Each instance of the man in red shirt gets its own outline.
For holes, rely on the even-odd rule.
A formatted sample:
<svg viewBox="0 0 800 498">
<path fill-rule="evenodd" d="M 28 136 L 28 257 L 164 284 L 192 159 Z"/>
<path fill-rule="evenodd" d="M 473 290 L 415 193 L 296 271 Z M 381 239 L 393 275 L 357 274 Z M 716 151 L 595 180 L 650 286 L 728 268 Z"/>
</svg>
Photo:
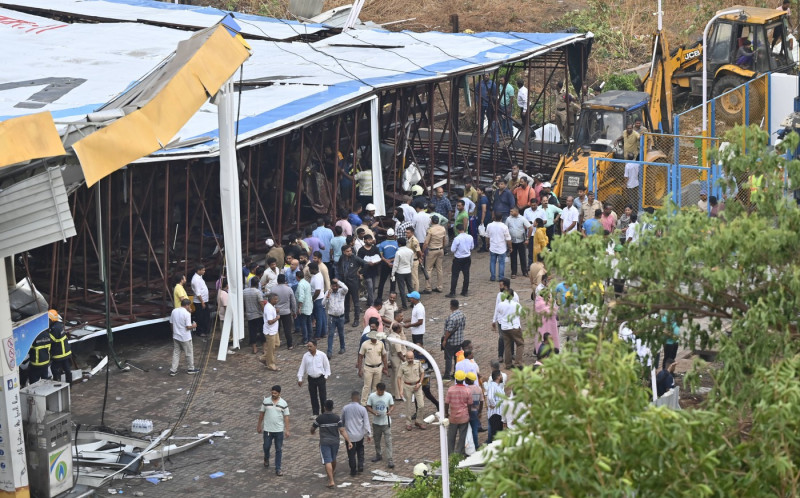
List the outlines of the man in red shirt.
<svg viewBox="0 0 800 498">
<path fill-rule="evenodd" d="M 454 373 L 456 384 L 448 389 L 445 399 L 445 415 L 449 420 L 449 425 L 447 429 L 448 448 L 450 454 L 457 453 L 462 455 L 466 455 L 465 450 L 466 437 L 469 426 L 469 409 L 473 402 L 472 394 L 468 387 L 464 385 L 466 375 L 464 371 L 459 370 Z"/>
</svg>

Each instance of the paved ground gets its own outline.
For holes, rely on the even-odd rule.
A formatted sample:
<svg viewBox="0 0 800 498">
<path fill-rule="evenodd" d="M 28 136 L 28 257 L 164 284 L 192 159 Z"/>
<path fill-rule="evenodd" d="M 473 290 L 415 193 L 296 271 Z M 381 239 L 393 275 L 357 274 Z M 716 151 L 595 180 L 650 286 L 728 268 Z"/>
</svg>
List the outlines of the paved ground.
<svg viewBox="0 0 800 498">
<path fill-rule="evenodd" d="M 215 438 L 213 443 L 170 458 L 164 468 L 174 474 L 173 480 L 155 485 L 145 481 L 137 487 L 122 486 L 126 493 L 142 491 L 144 496 L 165 497 L 191 495 L 199 497 L 268 495 L 303 496 L 332 496 L 347 493 L 363 496 L 391 496 L 392 487 L 372 487 L 379 483 L 371 480 L 371 469 L 388 470 L 383 462 L 374 465 L 367 461 L 365 473 L 351 480 L 343 446 L 338 459 L 337 484 L 352 483 L 345 489 L 327 490 L 318 451 L 318 435 L 309 435 L 311 410 L 307 387 L 297 387 L 296 373 L 304 348 L 280 349 L 277 362 L 282 372 L 269 372 L 246 347 L 223 363 L 216 360 L 216 342 L 209 360 L 202 353 L 209 345 L 195 338 L 196 363 L 203 369 L 200 376 L 190 376 L 184 373 L 172 378 L 167 374 L 172 352 L 171 333 L 166 325 L 148 330 L 128 332 L 117 336 L 118 355 L 146 371 L 121 372 L 112 366 L 110 372 L 108 401 L 105 413 L 105 425 L 120 430 L 129 429 L 132 419 L 143 418 L 154 420 L 156 433 L 178 422 L 177 436 L 187 436 L 218 430 L 227 431 L 228 439 Z M 498 284 L 489 281 L 487 254 L 478 254 L 473 259 L 470 297 L 460 299 L 468 319 L 466 337 L 474 341 L 476 356 L 483 372 L 489 372 L 489 361 L 496 356 L 496 334 L 489 328 Z M 259 405 L 271 386 L 280 383 L 291 411 L 291 436 L 284 443 L 284 477 L 276 477 L 273 470 L 264 469 L 262 463 L 261 436 L 255 432 Z M 397 474 L 411 477 L 413 465 L 423 460 L 439 459 L 438 430 L 406 432 L 400 409 L 394 419 L 394 458 Z M 337 413 L 349 400 L 349 393 L 363 385 L 355 370 L 357 341 L 361 331 L 348 326 L 346 330 L 347 354 L 332 356 L 332 377 L 328 382 L 328 397 L 335 401 Z M 98 376 L 72 389 L 73 417 L 76 423 L 99 425 L 102 409 L 104 377 Z M 423 295 L 428 319 L 426 342 L 443 368 L 443 360 L 438 344 L 450 302 L 443 294 Z M 521 276 L 511 282 L 526 304 L 530 304 L 530 283 Z M 183 420 L 177 421 L 193 387 L 195 394 Z M 366 460 L 375 455 L 373 444 L 367 443 Z M 450 256 L 447 256 L 445 280 L 449 283 Z M 208 475 L 220 471 L 226 474 L 213 480 Z M 436 410 L 427 402 L 426 415 Z"/>
</svg>

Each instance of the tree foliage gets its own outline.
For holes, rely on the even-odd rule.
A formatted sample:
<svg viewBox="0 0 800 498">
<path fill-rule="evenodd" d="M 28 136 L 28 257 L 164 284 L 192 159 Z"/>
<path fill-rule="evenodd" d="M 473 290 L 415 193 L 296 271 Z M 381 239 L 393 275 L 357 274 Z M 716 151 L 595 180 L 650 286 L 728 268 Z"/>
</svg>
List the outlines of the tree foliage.
<svg viewBox="0 0 800 498">
<path fill-rule="evenodd" d="M 588 289 L 613 277 L 603 238 L 561 237 L 546 260 L 551 272 L 583 290 L 580 297 L 599 306 L 598 325 L 576 348 L 546 360 L 541 371 L 523 370 L 511 381 L 516 401 L 528 406 L 528 415 L 515 431 L 504 434 L 505 441 L 522 441 L 493 460 L 469 496 L 601 496 L 787 496 L 800 494 L 800 342 L 798 338 L 798 313 L 800 309 L 800 211 L 784 186 L 800 184 L 800 161 L 782 158 L 783 148 L 769 150 L 767 133 L 754 128 L 733 130 L 726 138 L 731 147 L 712 156 L 722 164 L 727 189 L 749 190 L 751 178 L 764 178 L 748 205 L 729 200 L 724 219 L 710 218 L 695 208 L 682 211 L 670 204 L 642 221 L 653 225 L 636 244 L 627 246 L 617 269 L 629 280 L 626 294 L 614 301 Z M 681 324 L 681 344 L 687 348 L 717 349 L 720 367 L 710 370 L 712 390 L 703 406 L 681 412 L 653 406 L 634 353 L 616 335 L 623 321 L 656 352 L 672 332 L 662 318 Z M 783 145 L 788 151 L 797 148 L 798 136 L 793 134 Z M 697 370 L 686 375 L 690 384 L 699 379 Z"/>
</svg>

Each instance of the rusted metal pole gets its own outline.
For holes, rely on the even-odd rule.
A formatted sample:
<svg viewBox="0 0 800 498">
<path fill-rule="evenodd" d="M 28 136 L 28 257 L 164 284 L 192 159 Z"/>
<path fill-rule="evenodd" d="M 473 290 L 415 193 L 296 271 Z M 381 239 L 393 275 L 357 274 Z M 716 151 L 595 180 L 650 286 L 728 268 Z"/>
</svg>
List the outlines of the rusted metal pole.
<svg viewBox="0 0 800 498">
<path fill-rule="evenodd" d="M 357 162 L 359 165 L 359 172 L 360 170 L 360 159 L 358 156 L 358 143 L 359 139 L 358 132 L 358 125 L 360 118 L 360 105 L 354 109 L 354 133 L 351 146 L 352 146 L 353 154 L 352 172 L 355 173 Z M 351 210 L 355 203 L 355 194 L 357 185 L 355 181 L 351 182 L 350 202 Z"/>
<path fill-rule="evenodd" d="M 531 110 L 529 106 L 530 99 L 529 95 L 526 101 L 524 110 L 521 109 L 521 121 L 525 127 L 523 153 L 523 171 L 529 172 L 528 163 L 528 158 L 530 134 L 530 112 Z M 529 59 L 525 61 L 524 67 L 527 73 L 527 82 L 526 82 L 528 93 L 531 93 L 531 76 L 532 70 L 530 66 L 532 61 Z"/>
<path fill-rule="evenodd" d="M 170 282 L 169 267 L 169 241 L 172 233 L 169 216 L 170 212 L 170 175 L 171 163 L 167 162 L 165 174 L 164 216 L 164 275 L 163 282 L 166 289 L 164 302 L 171 302 L 169 291 Z"/>
<path fill-rule="evenodd" d="M 300 129 L 300 156 L 298 176 L 298 186 L 295 200 L 297 208 L 296 212 L 297 214 L 295 222 L 296 231 L 300 228 L 301 214 L 301 201 L 303 182 L 304 158 L 304 145 L 305 129 Z"/>
<path fill-rule="evenodd" d="M 394 124 L 393 131 L 394 129 L 393 152 L 393 176 L 392 174 L 393 182 L 392 211 L 393 212 L 397 205 L 397 185 L 398 181 L 397 160 L 398 135 L 399 117 L 399 92 L 396 88 L 394 91 Z M 387 215 L 388 217 L 388 210 Z"/>
<path fill-rule="evenodd" d="M 252 174 L 251 175 L 252 163 L 252 152 L 253 148 L 251 146 L 248 150 L 247 179 L 248 177 L 247 201 L 246 228 L 245 240 L 247 241 L 244 248 L 245 252 L 245 256 L 249 256 L 250 240 L 250 228 L 251 206 Z"/>
<path fill-rule="evenodd" d="M 335 131 L 334 160 L 334 184 L 332 204 L 332 218 L 334 222 L 337 221 L 338 215 L 337 207 L 339 192 L 339 160 L 340 138 L 341 115 L 337 115 Z M 327 251 L 330 248 L 326 248 Z"/>
<path fill-rule="evenodd" d="M 133 261 L 133 210 L 132 206 L 133 190 L 133 167 L 127 167 L 128 189 L 128 203 L 129 207 L 128 214 L 129 218 L 128 223 L 128 232 L 129 238 L 128 242 L 129 250 L 129 262 L 129 314 L 129 318 L 133 320 Z M 109 243 L 109 253 L 111 246 Z M 109 203 L 111 202 L 109 198 Z"/>
<path fill-rule="evenodd" d="M 189 178 L 192 161 L 187 164 L 185 169 L 186 173 L 185 192 L 185 237 L 183 242 L 184 244 L 184 274 L 188 273 L 188 258 L 189 222 Z"/>
<path fill-rule="evenodd" d="M 433 118 L 434 110 L 433 96 L 434 92 L 434 83 L 429 83 L 427 86 L 427 106 L 429 137 L 428 136 L 429 161 L 430 181 L 431 197 L 434 192 L 433 188 L 435 181 L 434 169 L 435 167 L 436 161 L 434 153 L 434 122 Z"/>
<path fill-rule="evenodd" d="M 286 142 L 287 136 L 283 135 L 281 138 L 280 159 L 280 177 L 278 197 L 279 198 L 278 209 L 278 239 L 276 242 L 276 246 L 281 246 L 283 237 L 283 214 L 284 194 L 285 172 L 285 160 Z"/>
</svg>

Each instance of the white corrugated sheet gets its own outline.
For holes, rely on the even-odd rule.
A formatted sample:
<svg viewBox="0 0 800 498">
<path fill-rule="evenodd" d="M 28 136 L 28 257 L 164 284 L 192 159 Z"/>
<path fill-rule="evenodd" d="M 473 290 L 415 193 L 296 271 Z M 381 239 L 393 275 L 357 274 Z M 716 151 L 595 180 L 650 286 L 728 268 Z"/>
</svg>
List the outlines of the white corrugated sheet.
<svg viewBox="0 0 800 498">
<path fill-rule="evenodd" d="M 76 234 L 62 177 L 58 168 L 52 168 L 44 172 L 18 182 L 0 192 L 0 259 L 54 242 L 63 240 Z"/>
</svg>

